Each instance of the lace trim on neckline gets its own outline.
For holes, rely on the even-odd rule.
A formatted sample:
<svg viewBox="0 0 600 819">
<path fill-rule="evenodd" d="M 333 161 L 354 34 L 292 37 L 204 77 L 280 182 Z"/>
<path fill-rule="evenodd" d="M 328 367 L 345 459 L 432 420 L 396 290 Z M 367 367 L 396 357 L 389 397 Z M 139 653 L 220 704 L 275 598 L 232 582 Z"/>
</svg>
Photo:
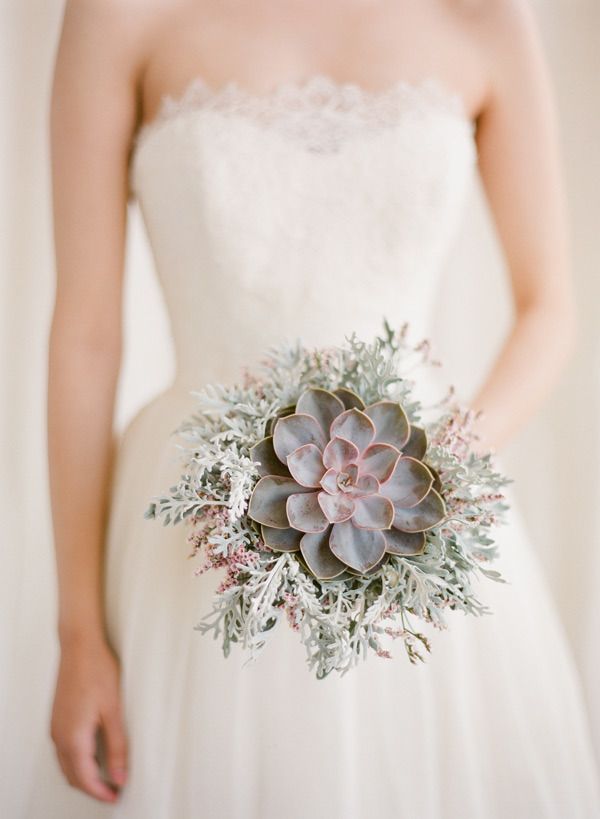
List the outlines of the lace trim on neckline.
<svg viewBox="0 0 600 819">
<path fill-rule="evenodd" d="M 301 141 L 308 150 L 321 153 L 336 153 L 346 139 L 358 133 L 373 133 L 398 124 L 400 117 L 408 114 L 417 116 L 432 110 L 450 115 L 463 122 L 473 132 L 474 124 L 467 114 L 464 100 L 460 93 L 450 89 L 439 79 L 431 77 L 419 81 L 399 80 L 381 89 L 369 89 L 355 81 L 338 81 L 328 74 L 316 73 L 301 81 L 283 80 L 264 93 L 250 91 L 234 79 L 215 89 L 202 77 L 192 79 L 180 95 L 164 94 L 154 119 L 140 126 L 133 146 L 136 152 L 149 136 L 174 120 L 199 111 L 215 111 L 225 115 L 243 116 L 259 124 L 275 128 Z"/>
</svg>

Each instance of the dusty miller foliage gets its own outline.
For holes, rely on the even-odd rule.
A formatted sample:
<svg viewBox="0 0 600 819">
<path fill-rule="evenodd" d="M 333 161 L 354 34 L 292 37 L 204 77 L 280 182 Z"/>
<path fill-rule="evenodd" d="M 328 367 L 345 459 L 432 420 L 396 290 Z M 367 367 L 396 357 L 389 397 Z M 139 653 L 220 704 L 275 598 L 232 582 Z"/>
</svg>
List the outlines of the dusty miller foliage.
<svg viewBox="0 0 600 819">
<path fill-rule="evenodd" d="M 186 522 L 193 556 L 204 556 L 204 563 L 196 570 L 225 569 L 225 575 L 215 594 L 212 610 L 195 628 L 221 639 L 225 657 L 235 642 L 247 650 L 252 661 L 265 644 L 268 632 L 284 616 L 305 645 L 308 666 L 322 679 L 334 670 L 342 674 L 371 653 L 390 658 L 390 651 L 384 646 L 385 636 L 402 638 L 411 662 L 423 660 L 423 650 L 430 651 L 428 637 L 414 629 L 415 618 L 445 629 L 445 609 L 478 615 L 490 612 L 474 593 L 473 580 L 479 576 L 503 580 L 490 566 L 497 553 L 491 530 L 503 521 L 507 506 L 501 490 L 510 480 L 495 470 L 491 455 L 477 455 L 471 450 L 473 414 L 453 401 L 453 389 L 436 405 L 433 420 L 424 420 L 422 404 L 413 397 L 414 380 L 408 376 L 423 366 L 440 366 L 430 358 L 429 343 L 410 344 L 406 324 L 398 333 L 385 322 L 383 335 L 368 343 L 352 335 L 338 349 L 310 350 L 298 343 L 271 348 L 260 368 L 235 385 L 212 384 L 195 393 L 198 409 L 175 430 L 183 463 L 181 481 L 151 502 L 144 516 L 161 519 L 165 525 Z M 438 471 L 448 514 L 442 523 L 427 533 L 425 550 L 422 555 L 407 557 L 392 555 L 375 574 L 360 577 L 348 575 L 322 582 L 307 572 L 295 553 L 271 551 L 262 540 L 259 529 L 246 514 L 249 498 L 260 476 L 249 454 L 250 447 L 265 436 L 266 422 L 282 408 L 294 404 L 305 387 L 350 388 L 368 404 L 386 397 L 401 402 L 411 422 L 425 427 L 429 443 L 424 461 Z"/>
</svg>

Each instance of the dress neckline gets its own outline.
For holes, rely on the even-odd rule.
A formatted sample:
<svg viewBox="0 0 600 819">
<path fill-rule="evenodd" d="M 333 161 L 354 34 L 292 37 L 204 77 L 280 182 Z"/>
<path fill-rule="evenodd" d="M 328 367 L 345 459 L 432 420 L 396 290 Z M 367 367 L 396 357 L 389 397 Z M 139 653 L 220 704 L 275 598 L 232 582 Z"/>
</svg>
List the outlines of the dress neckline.
<svg viewBox="0 0 600 819">
<path fill-rule="evenodd" d="M 255 115 L 259 118 L 267 113 L 275 116 L 278 112 L 336 116 L 389 117 L 408 109 L 413 110 L 432 109 L 457 119 L 474 134 L 475 124 L 467 112 L 464 96 L 436 76 L 428 76 L 418 80 L 398 79 L 381 88 L 371 89 L 357 81 L 339 80 L 325 72 L 315 72 L 300 80 L 279 80 L 267 92 L 257 92 L 248 89 L 236 79 L 229 80 L 218 86 L 212 85 L 200 74 L 191 78 L 180 93 L 166 93 L 161 96 L 157 112 L 152 119 L 142 124 L 134 137 L 132 153 L 136 154 L 147 140 L 166 125 L 184 116 L 208 109 L 231 115 Z"/>
</svg>

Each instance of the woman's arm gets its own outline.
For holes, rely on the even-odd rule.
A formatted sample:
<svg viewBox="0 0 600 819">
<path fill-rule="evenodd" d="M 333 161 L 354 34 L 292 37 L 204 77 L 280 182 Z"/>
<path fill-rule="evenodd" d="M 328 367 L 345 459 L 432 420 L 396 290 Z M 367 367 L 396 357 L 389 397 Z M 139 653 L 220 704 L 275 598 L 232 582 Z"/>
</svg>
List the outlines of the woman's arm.
<svg viewBox="0 0 600 819">
<path fill-rule="evenodd" d="M 524 0 L 492 0 L 484 5 L 489 9 L 479 22 L 479 38 L 489 69 L 489 94 L 478 123 L 477 136 L 481 176 L 507 262 L 514 304 L 514 319 L 512 328 L 488 376 L 472 402 L 473 409 L 484 411 L 478 425 L 481 448 L 499 449 L 538 407 L 556 380 L 572 348 L 576 324 L 573 289 L 570 274 L 565 200 L 562 185 L 557 124 L 549 78 L 533 16 Z"/>
<path fill-rule="evenodd" d="M 72 785 L 103 801 L 115 801 L 115 791 L 102 780 L 94 755 L 98 730 L 106 745 L 109 771 L 114 785 L 124 784 L 126 760 L 125 738 L 119 706 L 118 665 L 106 639 L 102 598 L 102 555 L 113 447 L 113 413 L 121 350 L 122 275 L 126 224 L 128 154 L 136 119 L 136 28 L 115 2 L 68 2 L 55 68 L 50 123 L 57 286 L 49 343 L 48 417 L 49 476 L 59 591 L 58 625 L 61 653 L 51 730 L 63 771 Z"/>
</svg>

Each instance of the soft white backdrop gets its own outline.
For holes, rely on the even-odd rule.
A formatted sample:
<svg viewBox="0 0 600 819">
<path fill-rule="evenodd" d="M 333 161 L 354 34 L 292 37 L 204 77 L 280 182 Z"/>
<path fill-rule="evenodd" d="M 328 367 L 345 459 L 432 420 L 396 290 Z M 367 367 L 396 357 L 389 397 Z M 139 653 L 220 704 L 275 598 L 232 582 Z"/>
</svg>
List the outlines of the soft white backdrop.
<svg viewBox="0 0 600 819">
<path fill-rule="evenodd" d="M 0 727 L 2 734 L 0 769 L 0 804 L 9 819 L 27 816 L 29 783 L 38 775 L 40 759 L 53 754 L 48 737 L 48 718 L 57 657 L 55 633 L 55 583 L 46 480 L 45 424 L 46 346 L 53 287 L 47 132 L 47 107 L 52 64 L 63 4 L 60 0 L 3 0 L 0 10 L 0 250 L 2 277 L 0 281 L 0 425 L 1 469 L 0 514 L 2 615 L 0 619 Z M 598 692 L 600 609 L 597 591 L 600 580 L 600 535 L 595 528 L 600 500 L 600 333 L 600 288 L 598 236 L 600 200 L 600 0 L 540 0 L 536 4 L 554 80 L 561 119 L 564 162 L 572 224 L 573 262 L 579 298 L 581 331 L 577 354 L 547 403 L 510 446 L 508 461 L 523 510 L 567 630 L 581 673 L 598 751 L 600 747 L 600 696 Z M 497 347 L 510 318 L 502 259 L 481 196 L 475 193 L 448 268 L 440 305 L 440 330 L 434 346 L 461 392 L 474 390 Z M 117 409 L 119 427 L 169 379 L 172 362 L 168 330 L 137 211 L 132 207 L 126 294 L 126 349 Z"/>
</svg>

